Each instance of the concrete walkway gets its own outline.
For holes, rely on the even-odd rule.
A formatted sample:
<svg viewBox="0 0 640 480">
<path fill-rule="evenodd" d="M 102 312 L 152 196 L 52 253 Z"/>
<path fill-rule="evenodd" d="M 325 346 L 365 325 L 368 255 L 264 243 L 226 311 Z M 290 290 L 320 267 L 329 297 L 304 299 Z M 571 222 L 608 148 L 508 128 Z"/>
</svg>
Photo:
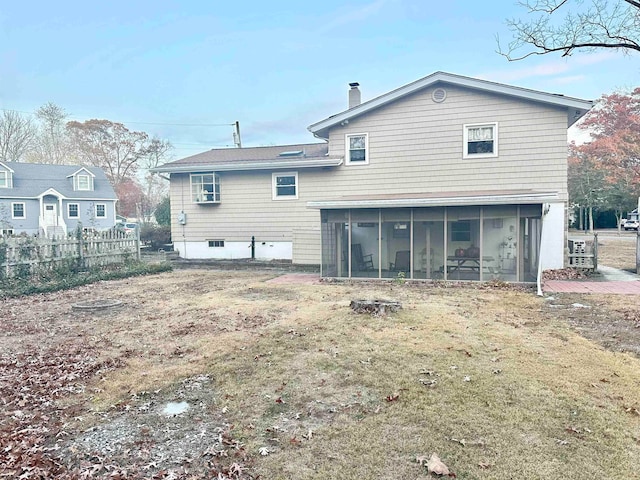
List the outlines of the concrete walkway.
<svg viewBox="0 0 640 480">
<path fill-rule="evenodd" d="M 596 281 L 553 280 L 545 281 L 543 285 L 543 293 L 594 293 L 615 294 L 640 295 L 640 276 L 632 273 L 610 267 L 600 265 L 597 270 L 602 276 L 602 280 Z"/>
</svg>

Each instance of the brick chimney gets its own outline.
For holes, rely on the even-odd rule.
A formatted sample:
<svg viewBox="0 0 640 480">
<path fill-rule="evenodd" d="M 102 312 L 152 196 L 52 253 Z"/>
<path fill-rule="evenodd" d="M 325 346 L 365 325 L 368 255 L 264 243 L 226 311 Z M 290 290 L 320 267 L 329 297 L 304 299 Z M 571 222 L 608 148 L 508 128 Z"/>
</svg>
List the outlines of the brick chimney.
<svg viewBox="0 0 640 480">
<path fill-rule="evenodd" d="M 349 109 L 353 108 L 361 104 L 361 92 L 358 87 L 359 87 L 359 82 L 354 82 L 349 84 L 350 88 L 348 96 L 348 105 Z"/>
</svg>

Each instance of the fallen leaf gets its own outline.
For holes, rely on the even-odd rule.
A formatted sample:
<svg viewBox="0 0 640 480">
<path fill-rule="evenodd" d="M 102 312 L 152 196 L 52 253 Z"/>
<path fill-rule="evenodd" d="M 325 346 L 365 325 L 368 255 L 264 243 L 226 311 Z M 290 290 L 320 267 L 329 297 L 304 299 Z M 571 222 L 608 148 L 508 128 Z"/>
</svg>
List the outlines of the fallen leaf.
<svg viewBox="0 0 640 480">
<path fill-rule="evenodd" d="M 270 452 L 268 448 L 266 447 L 261 447 L 259 450 L 259 454 L 263 456 L 265 456 L 269 455 Z"/>
<path fill-rule="evenodd" d="M 388 402 L 392 402 L 398 400 L 399 396 L 399 394 L 391 394 L 393 395 L 389 395 L 384 399 Z"/>
<path fill-rule="evenodd" d="M 478 463 L 478 467 L 480 467 L 482 469 L 489 469 L 491 466 L 491 464 L 483 462 L 479 462 L 481 463 Z"/>
<path fill-rule="evenodd" d="M 448 468 L 441 460 L 436 453 L 433 453 L 430 458 L 426 464 L 428 472 L 433 473 L 437 475 L 450 475 L 450 472 Z"/>
<path fill-rule="evenodd" d="M 470 376 L 465 376 L 463 379 L 464 382 L 470 382 L 471 380 Z"/>
</svg>

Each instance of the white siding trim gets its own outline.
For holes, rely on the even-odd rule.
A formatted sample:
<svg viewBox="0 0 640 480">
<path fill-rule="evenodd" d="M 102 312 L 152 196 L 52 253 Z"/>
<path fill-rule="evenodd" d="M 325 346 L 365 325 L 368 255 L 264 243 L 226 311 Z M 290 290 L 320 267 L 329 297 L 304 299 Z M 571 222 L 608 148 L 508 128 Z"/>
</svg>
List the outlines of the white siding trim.
<svg viewBox="0 0 640 480">
<path fill-rule="evenodd" d="M 548 203 L 549 209 L 545 215 L 543 212 L 543 228 L 540 249 L 541 271 L 552 269 L 560 269 L 564 267 L 565 235 L 565 203 Z"/>
</svg>

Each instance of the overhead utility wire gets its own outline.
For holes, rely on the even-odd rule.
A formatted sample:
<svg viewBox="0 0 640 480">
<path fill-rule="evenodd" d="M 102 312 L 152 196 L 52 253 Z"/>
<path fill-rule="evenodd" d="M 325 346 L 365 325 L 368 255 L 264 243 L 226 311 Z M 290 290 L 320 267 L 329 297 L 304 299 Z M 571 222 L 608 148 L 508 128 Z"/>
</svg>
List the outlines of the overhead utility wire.
<svg viewBox="0 0 640 480">
<path fill-rule="evenodd" d="M 172 126 L 200 127 L 218 127 L 235 126 L 235 123 L 208 124 L 204 123 L 200 124 L 201 123 L 175 123 L 153 122 L 147 122 L 125 121 L 118 121 L 118 123 L 127 124 L 157 125 Z M 36 112 L 32 112 L 10 109 L 0 108 L 0 111 L 21 113 L 35 116 Z"/>
</svg>

